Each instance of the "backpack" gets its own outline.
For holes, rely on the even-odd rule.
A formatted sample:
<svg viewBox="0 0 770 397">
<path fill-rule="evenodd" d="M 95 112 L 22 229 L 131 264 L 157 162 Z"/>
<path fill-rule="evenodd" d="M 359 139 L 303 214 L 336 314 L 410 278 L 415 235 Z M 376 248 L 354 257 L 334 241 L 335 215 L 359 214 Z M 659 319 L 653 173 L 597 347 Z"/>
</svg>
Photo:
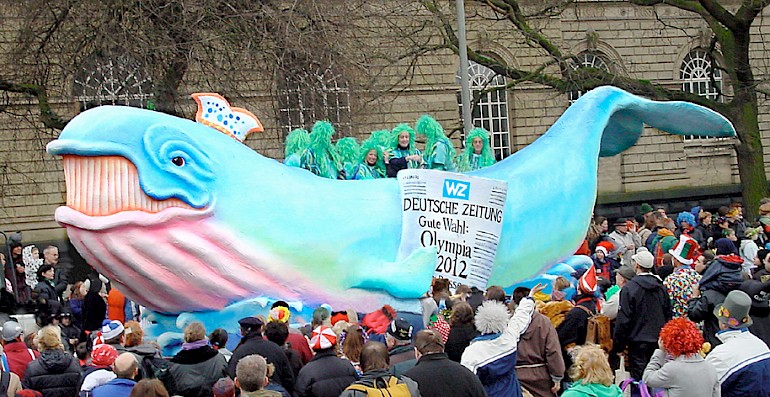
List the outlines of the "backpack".
<svg viewBox="0 0 770 397">
<path fill-rule="evenodd" d="M 399 383 L 399 379 L 395 376 L 391 376 L 389 380 L 386 383 L 386 387 L 384 388 L 377 387 L 377 378 L 373 383 L 373 387 L 370 387 L 354 383 L 349 386 L 344 390 L 352 390 L 366 393 L 366 397 L 411 397 L 411 394 L 406 383 Z"/>
<path fill-rule="evenodd" d="M 612 350 L 613 342 L 610 327 L 610 320 L 607 316 L 600 313 L 593 314 L 591 311 L 583 306 L 578 305 L 575 307 L 578 307 L 585 311 L 589 316 L 587 324 L 586 339 L 585 338 L 586 343 L 592 343 L 600 346 L 604 351 L 608 353 Z"/>
<path fill-rule="evenodd" d="M 0 396 L 5 396 L 8 394 L 8 390 L 10 385 L 11 375 L 10 377 L 10 372 L 4 371 L 3 370 L 0 376 Z"/>
<path fill-rule="evenodd" d="M 143 355 L 140 363 L 142 379 L 159 379 L 164 381 L 169 370 L 170 362 L 162 358 L 151 355 Z"/>
</svg>

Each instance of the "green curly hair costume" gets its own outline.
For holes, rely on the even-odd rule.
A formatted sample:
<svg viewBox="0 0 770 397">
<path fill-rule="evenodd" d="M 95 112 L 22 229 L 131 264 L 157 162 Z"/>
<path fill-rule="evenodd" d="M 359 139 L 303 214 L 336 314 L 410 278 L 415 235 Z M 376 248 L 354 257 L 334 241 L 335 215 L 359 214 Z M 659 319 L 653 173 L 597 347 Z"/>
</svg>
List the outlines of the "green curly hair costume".
<svg viewBox="0 0 770 397">
<path fill-rule="evenodd" d="M 286 158 L 287 158 L 294 154 L 299 154 L 309 146 L 310 142 L 310 137 L 308 131 L 300 128 L 291 131 L 287 136 L 285 140 L 285 149 L 284 153 Z"/>
<path fill-rule="evenodd" d="M 312 128 L 310 136 L 310 144 L 301 157 L 301 167 L 307 169 L 319 176 L 331 179 L 337 179 L 341 165 L 337 151 L 330 141 L 335 132 L 334 127 L 327 121 L 317 121 Z"/>
<path fill-rule="evenodd" d="M 444 169 L 448 171 L 454 171 L 454 160 L 457 155 L 452 143 L 444 133 L 443 127 L 433 118 L 427 115 L 423 115 L 416 121 L 415 128 L 418 133 L 427 137 L 424 153 L 424 159 L 429 168 L 433 168 L 434 157 L 442 152 L 437 150 L 438 145 L 445 145 L 446 147 L 440 149 L 446 151 L 444 156 L 446 163 L 442 164 Z M 442 163 L 439 159 L 438 163 Z"/>
<path fill-rule="evenodd" d="M 496 160 L 490 146 L 489 135 L 487 131 L 482 128 L 474 128 L 469 133 L 465 141 L 465 148 L 457 159 L 457 165 L 458 171 L 463 172 L 471 171 L 489 166 L 495 164 Z M 474 149 L 472 143 L 475 138 L 480 138 L 483 144 L 481 154 L 477 155 L 478 159 L 474 159 Z"/>
</svg>

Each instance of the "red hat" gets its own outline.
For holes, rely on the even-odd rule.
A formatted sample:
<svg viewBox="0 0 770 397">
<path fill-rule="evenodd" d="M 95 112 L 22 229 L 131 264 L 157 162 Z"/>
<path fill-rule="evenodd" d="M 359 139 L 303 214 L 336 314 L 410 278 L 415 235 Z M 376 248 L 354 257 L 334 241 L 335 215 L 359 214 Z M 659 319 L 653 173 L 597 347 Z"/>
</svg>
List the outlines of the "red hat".
<svg viewBox="0 0 770 397">
<path fill-rule="evenodd" d="M 336 341 L 337 337 L 330 327 L 324 326 L 320 326 L 313 330 L 312 335 L 310 342 L 311 348 L 314 350 L 321 350 L 330 348 L 336 345 Z"/>
<path fill-rule="evenodd" d="M 590 294 L 595 292 L 597 288 L 597 283 L 596 270 L 594 266 L 590 266 L 584 274 L 580 278 L 578 284 L 578 288 L 581 292 Z"/>
<path fill-rule="evenodd" d="M 597 248 L 600 247 L 601 247 L 605 248 L 608 253 L 611 252 L 615 251 L 615 247 L 613 243 L 609 241 L 602 241 L 598 243 L 597 244 Z"/>
<path fill-rule="evenodd" d="M 118 356 L 117 350 L 111 345 L 102 344 L 96 346 L 93 350 L 91 354 L 92 358 L 92 364 L 100 366 L 107 366 L 112 365 Z"/>
</svg>

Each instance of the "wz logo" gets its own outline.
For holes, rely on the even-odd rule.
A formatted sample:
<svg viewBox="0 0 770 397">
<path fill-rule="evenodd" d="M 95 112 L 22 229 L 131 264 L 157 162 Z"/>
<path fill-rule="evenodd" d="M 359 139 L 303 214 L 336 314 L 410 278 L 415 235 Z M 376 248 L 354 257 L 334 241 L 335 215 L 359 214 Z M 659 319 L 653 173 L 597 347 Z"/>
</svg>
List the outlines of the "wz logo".
<svg viewBox="0 0 770 397">
<path fill-rule="evenodd" d="M 448 198 L 460 199 L 465 200 L 469 200 L 470 186 L 470 182 L 460 181 L 456 180 L 446 179 L 443 186 L 443 197 Z"/>
</svg>

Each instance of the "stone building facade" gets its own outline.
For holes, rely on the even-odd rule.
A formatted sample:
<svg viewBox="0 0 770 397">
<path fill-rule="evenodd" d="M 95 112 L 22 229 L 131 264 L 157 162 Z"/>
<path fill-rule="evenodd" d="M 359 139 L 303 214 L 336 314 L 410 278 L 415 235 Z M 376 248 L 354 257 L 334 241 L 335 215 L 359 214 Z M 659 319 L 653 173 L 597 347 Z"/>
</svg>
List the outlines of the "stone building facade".
<svg viewBox="0 0 770 397">
<path fill-rule="evenodd" d="M 337 123 L 341 134 L 365 138 L 370 131 L 392 127 L 399 122 L 412 122 L 426 112 L 440 120 L 460 148 L 458 58 L 447 49 L 417 58 L 407 80 L 402 78 L 408 59 L 389 66 L 390 74 L 381 75 L 383 87 L 396 80 L 394 88 L 373 100 L 343 76 L 320 69 L 316 77 L 324 83 L 315 92 L 308 92 L 302 81 L 272 81 L 273 88 L 224 92 L 235 106 L 247 108 L 260 117 L 267 130 L 248 139 L 245 143 L 269 158 L 283 157 L 283 138 L 290 129 L 302 126 L 309 127 L 319 114 Z M 689 13 L 666 6 L 640 8 L 621 1 L 583 0 L 558 15 L 536 21 L 537 26 L 566 51 L 576 54 L 582 65 L 603 68 L 625 76 L 657 82 L 669 88 L 693 90 L 704 95 L 715 95 L 706 70 L 721 61 L 704 56 L 710 41 L 703 21 Z M 599 201 L 608 215 L 631 215 L 632 208 L 642 201 L 669 205 L 673 211 L 696 203 L 687 198 L 697 197 L 699 203 L 713 206 L 740 195 L 733 139 L 707 139 L 672 136 L 648 128 L 635 146 L 620 155 L 599 160 Z M 53 219 L 55 209 L 64 203 L 64 176 L 59 160 L 45 153 L 44 145 L 56 138 L 56 132 L 41 131 L 33 101 L 17 94 L 5 97 L 6 112 L 0 113 L 0 224 L 0 231 L 23 230 L 27 241 L 55 241 L 67 238 Z M 513 154 L 542 135 L 580 93 L 560 94 L 547 87 L 521 83 L 512 89 L 485 93 L 474 113 L 474 122 L 491 130 L 496 154 L 501 157 Z M 535 68 L 547 60 L 541 52 L 523 44 L 507 22 L 484 19 L 484 13 L 468 5 L 468 42 L 475 49 L 521 69 Z M 79 91 L 78 76 L 61 76 L 60 89 L 51 97 L 57 111 L 72 117 L 91 99 Z M 753 50 L 757 78 L 766 78 L 770 57 L 765 44 L 770 27 L 770 10 L 765 10 L 754 27 L 755 46 Z M 98 90 L 94 95 L 115 95 L 106 101 L 145 107 L 149 98 L 148 83 L 140 75 L 128 73 L 135 81 L 130 97 Z M 509 84 L 507 80 L 478 65 L 471 65 L 471 78 L 476 88 Z M 767 163 L 770 159 L 770 112 L 766 98 L 760 98 L 760 122 Z M 221 91 L 197 80 L 183 85 L 184 92 Z M 186 114 L 194 115 L 192 99 Z M 427 11 L 418 17 L 431 20 Z"/>
</svg>

